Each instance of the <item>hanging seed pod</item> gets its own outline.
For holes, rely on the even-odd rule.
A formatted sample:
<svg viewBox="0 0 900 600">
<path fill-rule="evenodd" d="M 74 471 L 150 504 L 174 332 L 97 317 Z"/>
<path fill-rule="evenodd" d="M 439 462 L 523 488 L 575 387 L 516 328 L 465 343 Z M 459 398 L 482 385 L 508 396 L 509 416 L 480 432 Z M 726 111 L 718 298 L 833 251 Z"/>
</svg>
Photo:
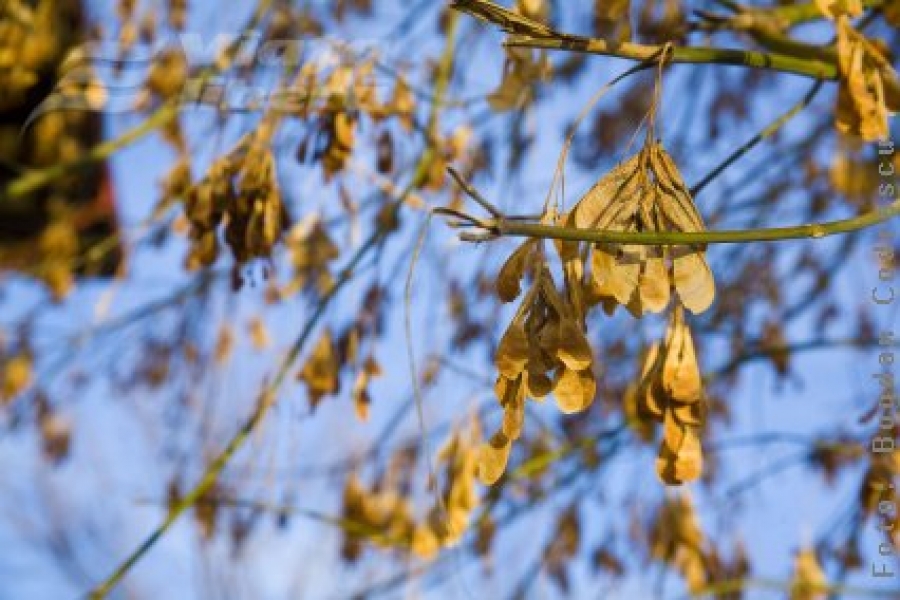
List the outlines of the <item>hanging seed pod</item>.
<svg viewBox="0 0 900 600">
<path fill-rule="evenodd" d="M 706 415 L 706 404 L 704 400 L 700 372 L 690 330 L 685 322 L 683 309 L 679 305 L 672 313 L 664 341 L 651 347 L 645 358 L 638 386 L 634 392 L 638 418 L 644 421 L 655 421 L 663 424 L 663 436 L 656 465 L 657 472 L 661 480 L 670 485 L 677 485 L 697 479 L 702 473 L 703 459 L 699 433 L 704 424 Z"/>
<path fill-rule="evenodd" d="M 155 58 L 150 67 L 145 85 L 149 92 L 159 98 L 167 100 L 181 94 L 183 90 L 189 74 L 189 66 L 184 52 L 179 49 L 170 49 L 162 52 Z"/>
<path fill-rule="evenodd" d="M 652 142 L 630 159 L 618 165 L 597 182 L 579 202 L 573 211 L 573 222 L 578 228 L 628 232 L 690 232 L 703 231 L 705 226 L 674 163 L 659 142 Z M 694 313 L 704 312 L 711 304 L 715 294 L 713 275 L 705 259 L 705 249 L 697 246 L 678 245 L 661 247 L 621 244 L 596 244 L 592 254 L 592 274 L 597 295 L 612 298 L 636 316 L 664 310 L 669 303 L 673 289 L 681 303 Z"/>
</svg>

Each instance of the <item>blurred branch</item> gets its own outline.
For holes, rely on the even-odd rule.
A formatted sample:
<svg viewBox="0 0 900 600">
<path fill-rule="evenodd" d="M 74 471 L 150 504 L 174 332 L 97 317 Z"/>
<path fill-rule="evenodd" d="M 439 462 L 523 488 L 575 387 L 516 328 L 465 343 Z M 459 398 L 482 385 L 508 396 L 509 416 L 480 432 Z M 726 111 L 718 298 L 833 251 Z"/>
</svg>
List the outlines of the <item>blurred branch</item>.
<svg viewBox="0 0 900 600">
<path fill-rule="evenodd" d="M 326 310 L 342 288 L 352 277 L 358 264 L 385 234 L 383 229 L 378 229 L 356 253 L 342 271 L 334 285 L 320 301 L 315 311 L 306 322 L 300 334 L 283 360 L 276 375 L 261 393 L 255 408 L 236 434 L 210 464 L 197 484 L 183 497 L 170 507 L 164 520 L 145 541 L 140 544 L 114 571 L 90 593 L 89 597 L 94 600 L 104 598 L 171 527 L 185 511 L 194 506 L 214 484 L 225 467 L 263 420 L 274 403 L 277 391 L 287 379 L 296 361 Z"/>
<path fill-rule="evenodd" d="M 749 151 L 762 141 L 772 136 L 811 103 L 821 89 L 823 82 L 820 80 L 814 83 L 803 99 L 751 139 L 736 150 L 699 182 L 691 188 L 691 195 L 696 196 L 710 183 Z"/>
<path fill-rule="evenodd" d="M 816 2 L 808 2 L 808 3 L 778 6 L 765 8 L 754 7 L 750 8 L 745 7 L 746 10 L 768 14 L 781 25 L 788 27 L 801 24 L 809 21 L 820 20 L 824 19 L 821 10 Z M 888 0 L 861 0 L 862 7 L 866 9 L 879 9 L 885 5 Z"/>
<path fill-rule="evenodd" d="M 388 224 L 395 221 L 396 217 L 409 195 L 424 182 L 436 156 L 432 136 L 425 136 L 426 146 L 416 166 L 412 178 L 398 198 L 385 207 L 391 217 L 379 221 L 386 225 L 380 225 L 357 251 L 341 271 L 331 289 L 319 300 L 315 310 L 282 360 L 276 373 L 271 382 L 264 386 L 254 410 L 224 448 L 207 467 L 199 481 L 186 495 L 169 507 L 166 517 L 158 527 L 102 582 L 89 595 L 92 600 L 104 599 L 130 570 L 156 543 L 186 511 L 196 505 L 213 486 L 225 468 L 262 422 L 275 402 L 277 392 L 290 375 L 306 344 L 326 311 L 342 289 L 353 277 L 359 265 L 369 252 L 380 247 L 393 230 Z M 435 101 L 429 121 L 428 131 L 433 132 L 437 127 L 439 111 L 452 76 L 452 51 L 444 51 L 439 72 L 435 82 Z M 447 46 L 452 47 L 454 41 L 452 36 L 447 37 Z"/>
<path fill-rule="evenodd" d="M 709 382 L 718 377 L 733 374 L 740 367 L 747 363 L 759 360 L 770 359 L 774 356 L 782 355 L 789 356 L 799 353 L 832 348 L 852 348 L 861 349 L 869 347 L 881 347 L 878 339 L 844 338 L 842 339 L 814 339 L 796 343 L 779 345 L 769 344 L 760 344 L 743 353 L 733 357 L 730 361 L 706 375 L 705 381 Z"/>
</svg>

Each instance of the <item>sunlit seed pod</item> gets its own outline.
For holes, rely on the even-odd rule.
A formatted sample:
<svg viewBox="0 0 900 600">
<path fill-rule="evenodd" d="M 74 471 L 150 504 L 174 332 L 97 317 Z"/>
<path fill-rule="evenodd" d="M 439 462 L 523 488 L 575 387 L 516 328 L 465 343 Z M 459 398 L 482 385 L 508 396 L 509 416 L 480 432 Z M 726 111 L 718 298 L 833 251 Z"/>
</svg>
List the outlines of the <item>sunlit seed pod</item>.
<svg viewBox="0 0 900 600">
<path fill-rule="evenodd" d="M 506 468 L 511 448 L 511 441 L 504 435 L 502 431 L 498 431 L 492 436 L 490 440 L 479 448 L 477 459 L 477 475 L 480 481 L 486 485 L 492 485 L 498 481 L 502 476 Z"/>
<path fill-rule="evenodd" d="M 529 358 L 529 343 L 525 332 L 524 325 L 521 319 L 516 319 L 510 325 L 501 340 L 496 352 L 495 363 L 499 372 L 508 379 L 515 380 L 524 370 Z"/>
<path fill-rule="evenodd" d="M 149 91 L 163 99 L 169 99 L 181 94 L 188 77 L 189 67 L 185 54 L 179 49 L 173 49 L 160 53 L 154 60 L 147 75 L 146 86 Z"/>
<path fill-rule="evenodd" d="M 530 398 L 537 400 L 542 400 L 552 392 L 553 383 L 551 378 L 543 372 L 539 372 L 525 371 L 526 393 Z"/>
<path fill-rule="evenodd" d="M 33 359 L 31 355 L 27 353 L 20 353 L 7 360 L 0 364 L 0 397 L 5 403 L 13 399 L 21 393 L 31 384 L 33 373 Z"/>
</svg>

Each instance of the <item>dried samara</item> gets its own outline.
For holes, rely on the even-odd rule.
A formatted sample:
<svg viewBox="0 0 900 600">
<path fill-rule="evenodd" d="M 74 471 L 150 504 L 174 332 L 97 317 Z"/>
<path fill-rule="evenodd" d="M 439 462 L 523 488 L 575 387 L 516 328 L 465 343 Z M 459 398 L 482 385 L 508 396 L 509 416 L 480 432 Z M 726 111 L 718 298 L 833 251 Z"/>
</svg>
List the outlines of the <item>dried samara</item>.
<svg viewBox="0 0 900 600">
<path fill-rule="evenodd" d="M 664 341 L 651 347 L 645 359 L 639 384 L 635 390 L 638 415 L 641 420 L 655 421 L 663 424 L 663 436 L 657 461 L 657 473 L 661 480 L 670 485 L 677 485 L 694 480 L 701 475 L 703 462 L 700 434 L 707 412 L 702 389 L 702 381 L 690 330 L 685 322 L 683 309 L 677 306 L 672 314 Z"/>
<path fill-rule="evenodd" d="M 598 181 L 578 203 L 568 218 L 577 228 L 622 232 L 699 232 L 705 229 L 704 223 L 675 164 L 658 141 L 648 144 L 636 155 L 618 165 Z M 680 245 L 658 246 L 602 243 L 594 246 L 591 259 L 593 283 L 597 295 L 624 306 L 637 318 L 648 312 L 661 312 L 668 306 L 674 289 L 684 306 L 694 313 L 704 312 L 714 300 L 715 290 L 713 275 L 705 259 L 705 248 L 698 245 Z"/>
<path fill-rule="evenodd" d="M 528 266 L 537 267 L 533 283 L 511 323 L 499 343 L 495 359 L 498 375 L 494 390 L 505 414 L 499 430 L 479 449 L 478 474 L 481 481 L 489 485 L 497 481 L 505 471 L 512 444 L 522 434 L 526 398 L 541 400 L 552 393 L 560 410 L 566 414 L 584 411 L 593 403 L 596 393 L 593 352 L 585 334 L 583 324 L 571 306 L 558 291 L 536 243 L 528 241 L 513 254 L 503 268 L 497 282 L 498 295 L 506 301 L 512 301 L 520 292 L 520 282 Z"/>
</svg>

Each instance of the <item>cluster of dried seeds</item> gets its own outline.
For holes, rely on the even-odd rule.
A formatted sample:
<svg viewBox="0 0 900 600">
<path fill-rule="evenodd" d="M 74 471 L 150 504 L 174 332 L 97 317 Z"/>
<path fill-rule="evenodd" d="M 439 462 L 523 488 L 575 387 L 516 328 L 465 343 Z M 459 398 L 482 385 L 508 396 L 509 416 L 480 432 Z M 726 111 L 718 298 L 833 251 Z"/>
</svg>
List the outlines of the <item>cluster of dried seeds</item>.
<svg viewBox="0 0 900 600">
<path fill-rule="evenodd" d="M 705 229 L 703 221 L 675 164 L 659 142 L 653 142 L 629 159 L 619 164 L 596 183 L 579 202 L 570 214 L 569 219 L 577 228 L 625 232 L 699 232 Z M 592 251 L 592 272 L 596 294 L 626 307 L 637 318 L 648 312 L 660 312 L 668 306 L 674 289 L 683 305 L 694 313 L 702 313 L 712 304 L 715 294 L 713 275 L 706 261 L 704 248 L 692 246 L 661 246 L 598 244 Z"/>
<path fill-rule="evenodd" d="M 839 16 L 836 20 L 838 60 L 841 79 L 835 113 L 836 127 L 841 132 L 857 136 L 869 142 L 887 138 L 889 131 L 889 115 L 900 111 L 900 80 L 889 59 L 889 52 L 854 29 L 847 14 Z"/>
<path fill-rule="evenodd" d="M 702 473 L 702 452 L 700 436 L 707 410 L 702 387 L 702 382 L 691 333 L 685 322 L 683 310 L 679 307 L 672 312 L 664 342 L 652 345 L 645 359 L 639 384 L 635 392 L 639 417 L 663 424 L 663 435 L 656 467 L 657 473 L 662 481 L 670 485 L 677 485 L 697 479 Z"/>
<path fill-rule="evenodd" d="M 250 149 L 240 157 L 227 155 L 215 161 L 201 181 L 189 188 L 185 196 L 185 212 L 191 224 L 192 247 L 188 260 L 189 268 L 196 268 L 213 264 L 219 255 L 218 227 L 224 222 L 224 238 L 238 265 L 243 264 L 255 258 L 268 258 L 286 225 L 287 220 L 276 176 L 274 156 L 268 146 L 251 145 Z"/>
<path fill-rule="evenodd" d="M 636 421 L 643 423 L 647 437 L 653 435 L 652 421 L 664 424 L 657 471 L 661 479 L 672 486 L 697 479 L 703 470 L 700 435 L 706 411 L 699 368 L 683 308 L 699 313 L 711 306 L 715 293 L 713 278 L 701 247 L 682 245 L 597 244 L 592 246 L 562 241 L 555 244 L 561 260 L 566 293 L 558 292 L 544 258 L 542 241 L 528 240 L 511 255 L 498 274 L 496 286 L 500 299 L 510 303 L 522 293 L 521 282 L 530 273 L 531 286 L 496 350 L 496 364 L 499 374 L 494 390 L 505 413 L 502 426 L 481 449 L 478 474 L 484 483 L 495 483 L 504 473 L 513 441 L 521 435 L 526 397 L 539 400 L 552 393 L 564 413 L 582 412 L 592 404 L 597 388 L 593 351 L 585 334 L 586 310 L 602 301 L 608 313 L 621 303 L 636 317 L 667 309 L 674 294 L 679 298 L 671 311 L 666 339 L 650 349 L 640 380 L 625 401 Z M 626 232 L 702 232 L 705 226 L 675 165 L 659 142 L 652 142 L 630 159 L 611 169 L 563 219 L 576 228 Z M 590 274 L 584 267 L 590 253 Z"/>
<path fill-rule="evenodd" d="M 499 373 L 495 387 L 495 392 L 504 411 L 503 425 L 482 448 L 479 457 L 479 477 L 487 485 L 498 480 L 505 470 L 512 442 L 520 437 L 522 431 L 526 397 L 540 401 L 552 392 L 560 409 L 566 413 L 580 412 L 588 408 L 595 398 L 596 382 L 593 367 L 593 352 L 584 332 L 583 324 L 570 303 L 557 290 L 537 243 L 530 240 L 515 252 L 503 267 L 497 281 L 497 290 L 502 300 L 511 301 L 520 294 L 520 283 L 529 267 L 535 273 L 532 285 L 498 347 L 495 361 Z"/>
</svg>

